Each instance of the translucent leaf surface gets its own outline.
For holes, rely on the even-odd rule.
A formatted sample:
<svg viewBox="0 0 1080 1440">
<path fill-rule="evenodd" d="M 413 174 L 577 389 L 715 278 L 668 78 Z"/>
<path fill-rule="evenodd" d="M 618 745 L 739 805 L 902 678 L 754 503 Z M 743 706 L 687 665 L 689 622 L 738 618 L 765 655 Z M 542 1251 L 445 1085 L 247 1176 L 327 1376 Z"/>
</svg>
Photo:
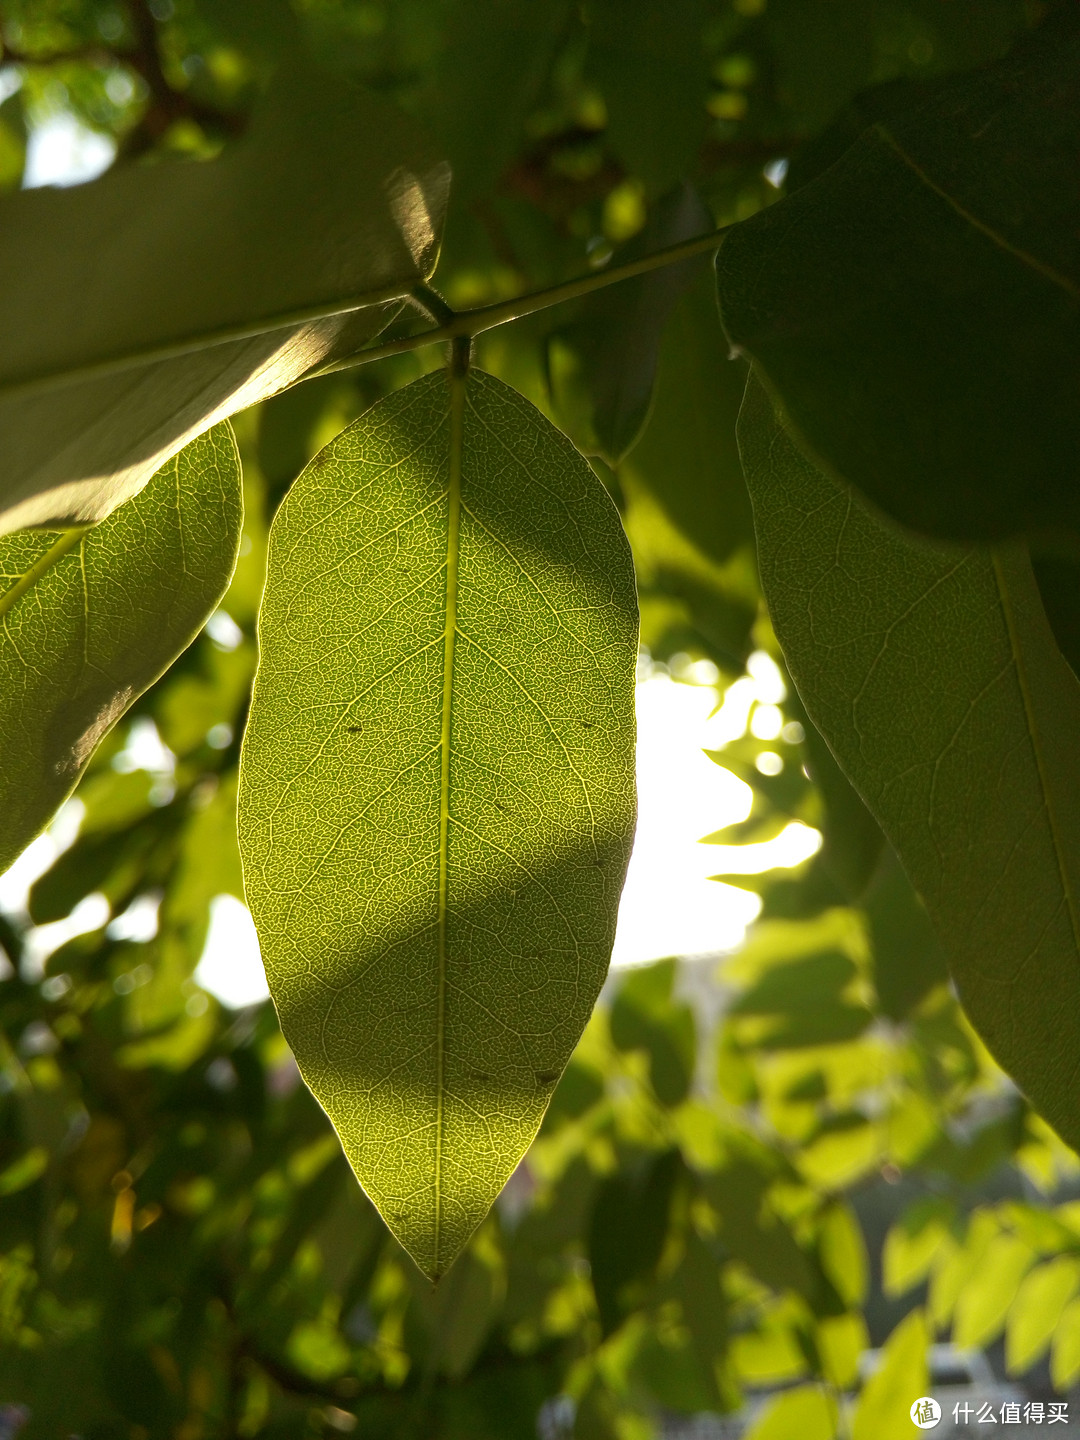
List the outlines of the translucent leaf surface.
<svg viewBox="0 0 1080 1440">
<path fill-rule="evenodd" d="M 928 1376 L 927 1357 L 928 1336 L 925 1315 L 921 1309 L 914 1309 L 898 1324 L 885 1344 L 880 1368 L 869 1378 L 858 1399 L 851 1421 L 851 1440 L 905 1440 L 913 1431 L 908 1409 L 914 1399 L 927 1393 Z"/>
<path fill-rule="evenodd" d="M 274 524 L 260 628 L 261 659 L 243 752 L 240 809 L 245 882 L 281 1022 L 307 1081 L 330 1115 L 360 1181 L 421 1269 L 435 1278 L 452 1262 L 526 1149 L 604 979 L 633 825 L 633 695 L 637 617 L 630 556 L 613 507 L 588 465 L 533 407 L 502 383 L 480 373 L 452 386 L 437 372 L 380 402 L 318 455 L 291 490 Z"/>
<path fill-rule="evenodd" d="M 1034 1257 L 1030 1246 L 1017 1236 L 1002 1232 L 991 1241 L 982 1257 L 979 1267 L 959 1294 L 954 1316 L 953 1331 L 954 1342 L 962 1349 L 982 1347 L 997 1338 L 1023 1278 L 1031 1266 Z"/>
<path fill-rule="evenodd" d="M 929 547 L 873 516 L 854 495 L 807 462 L 781 426 L 761 385 L 751 381 L 740 421 L 740 441 L 758 529 L 762 581 L 773 622 L 806 708 L 890 839 L 931 916 L 969 1015 L 996 1056 L 1068 1142 L 1080 1143 L 1076 1080 L 1080 1038 L 1080 774 L 1074 737 L 1080 732 L 1080 685 L 1054 644 L 1027 559 L 1019 552 Z"/>
<path fill-rule="evenodd" d="M 0 872 L 34 838 L 74 787 L 97 744 L 129 706 L 189 644 L 226 589 L 236 560 L 242 519 L 241 463 L 227 422 L 195 440 L 163 467 L 142 492 L 100 525 L 88 531 L 17 533 L 0 542 Z"/>
<path fill-rule="evenodd" d="M 1074 1299 L 1065 1307 L 1054 1334 L 1051 1365 L 1051 1380 L 1057 1392 L 1063 1393 L 1073 1385 L 1080 1374 L 1080 1299 Z"/>
<path fill-rule="evenodd" d="M 787 1440 L 796 1435 L 802 1440 L 832 1440 L 836 1433 L 836 1402 L 823 1388 L 815 1386 L 803 1386 L 786 1391 L 771 1401 L 761 1417 L 747 1433 L 747 1440 Z"/>
<path fill-rule="evenodd" d="M 1080 1281 L 1080 1266 L 1073 1256 L 1061 1255 L 1030 1271 L 1020 1285 L 1008 1314 L 1006 1341 L 1007 1366 L 1011 1374 L 1024 1373 L 1042 1354 L 1048 1345 L 1065 1307 L 1072 1298 Z"/>
<path fill-rule="evenodd" d="M 120 167 L 87 186 L 26 191 L 0 201 L 0 271 L 20 278 L 9 291 L 0 349 L 0 532 L 28 526 L 96 521 L 141 487 L 166 459 L 213 422 L 286 386 L 326 357 L 357 348 L 387 322 L 388 304 L 433 268 L 442 221 L 446 178 L 404 117 L 330 75 L 297 73 L 278 86 L 246 135 L 217 160 Z M 320 311 L 326 318 L 290 324 L 291 316 Z"/>
</svg>

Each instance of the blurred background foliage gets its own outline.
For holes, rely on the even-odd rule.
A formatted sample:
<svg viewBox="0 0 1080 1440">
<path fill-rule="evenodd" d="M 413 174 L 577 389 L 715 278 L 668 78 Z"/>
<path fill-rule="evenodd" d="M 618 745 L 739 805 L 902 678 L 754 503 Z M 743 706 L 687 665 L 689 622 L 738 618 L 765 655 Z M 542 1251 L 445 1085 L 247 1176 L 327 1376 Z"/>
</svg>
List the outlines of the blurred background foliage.
<svg viewBox="0 0 1080 1440">
<path fill-rule="evenodd" d="M 336 1435 L 621 1440 L 693 1434 L 881 1440 L 908 1432 L 908 1400 L 925 1391 L 929 1339 L 983 1348 L 1034 1397 L 1066 1393 L 1080 1375 L 1080 1167 L 996 1067 L 961 1014 L 918 899 L 789 688 L 780 726 L 752 725 L 712 758 L 753 787 L 751 817 L 712 838 L 727 845 L 769 839 L 795 818 L 822 831 L 822 848 L 797 869 L 724 878 L 757 891 L 763 909 L 743 948 L 722 960 L 670 961 L 614 974 L 534 1145 L 463 1259 L 433 1292 L 374 1216 L 297 1072 L 268 1004 L 230 1011 L 194 981 L 215 897 L 242 894 L 234 831 L 236 762 L 255 657 L 254 631 L 270 517 L 306 460 L 371 402 L 441 360 L 427 350 L 303 385 L 239 417 L 248 517 L 239 567 L 221 613 L 101 747 L 67 816 L 68 845 L 0 922 L 0 1436 L 139 1440 Z M 0 185 L 17 189 L 34 146 L 58 119 L 96 134 L 119 165 L 211 156 L 236 133 L 273 71 L 301 54 L 353 76 L 424 120 L 454 164 L 455 184 L 437 287 L 456 306 L 505 297 L 752 213 L 831 158 L 874 109 L 873 86 L 914 87 L 995 57 L 1046 8 L 1027 0 L 617 0 L 162 0 L 4 0 L 0 8 Z M 727 356 L 705 265 L 690 265 L 485 335 L 477 360 L 528 395 L 590 453 L 621 509 L 639 570 L 644 642 L 654 666 L 710 661 L 729 686 L 758 649 L 782 663 L 758 595 L 751 521 L 733 434 L 744 374 Z M 93 927 L 48 952 L 48 930 L 92 896 Z M 859 1356 L 884 1345 L 883 1367 L 862 1387 Z"/>
</svg>

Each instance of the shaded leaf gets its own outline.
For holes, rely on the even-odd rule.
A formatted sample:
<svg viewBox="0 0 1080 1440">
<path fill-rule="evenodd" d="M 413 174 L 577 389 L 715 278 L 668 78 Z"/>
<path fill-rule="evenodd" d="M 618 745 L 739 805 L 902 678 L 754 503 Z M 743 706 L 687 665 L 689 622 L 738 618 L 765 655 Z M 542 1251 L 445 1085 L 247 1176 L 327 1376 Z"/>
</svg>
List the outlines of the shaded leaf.
<svg viewBox="0 0 1080 1440">
<path fill-rule="evenodd" d="M 716 261 L 722 315 L 729 338 L 754 361 L 771 392 L 781 400 L 799 446 L 899 518 L 924 530 L 951 537 L 993 537 L 1080 524 L 1075 477 L 1080 457 L 1080 414 L 1073 400 L 1080 377 L 1080 202 L 1073 179 L 1080 139 L 1080 102 L 1074 77 L 1080 56 L 1080 22 L 1065 9 L 1003 61 L 943 87 L 931 100 L 872 126 L 840 160 L 792 195 L 727 234 Z"/>
<path fill-rule="evenodd" d="M 592 1280 L 604 1335 L 612 1333 L 628 1312 L 642 1302 L 640 1290 L 653 1276 L 666 1240 L 673 1196 L 682 1165 L 678 1150 L 671 1150 L 653 1158 L 636 1173 L 623 1170 L 607 1179 L 599 1186 L 588 1227 L 588 1255 Z"/>
<path fill-rule="evenodd" d="M 648 418 L 663 334 L 674 305 L 695 276 L 708 270 L 705 256 L 661 268 L 594 293 L 582 303 L 573 322 L 549 338 L 548 364 L 553 393 L 561 420 L 579 448 L 615 466 L 637 440 Z M 695 190 L 686 183 L 658 199 L 641 231 L 613 254 L 611 264 L 627 263 L 659 249 L 707 233 L 715 227 L 712 216 Z M 719 328 L 714 322 L 717 343 L 723 345 Z"/>
<path fill-rule="evenodd" d="M 898 1021 L 906 1017 L 933 987 L 947 980 L 948 974 L 944 953 L 923 904 L 891 848 L 886 848 L 865 900 L 865 911 L 869 927 L 874 982 L 880 1007 L 887 1016 Z"/>
<path fill-rule="evenodd" d="M 721 1243 L 731 1256 L 744 1262 L 760 1280 L 777 1292 L 792 1289 L 804 1295 L 814 1293 L 816 1279 L 809 1260 L 782 1219 L 777 1216 L 768 1203 L 767 1192 L 771 1177 L 749 1160 L 740 1157 L 734 1159 L 720 1171 L 703 1177 L 703 1189 L 719 1215 Z"/>
<path fill-rule="evenodd" d="M 357 348 L 387 323 L 390 301 L 429 273 L 435 262 L 447 181 L 404 118 L 329 75 L 296 72 L 272 94 L 249 134 L 214 161 L 119 167 L 93 183 L 64 190 L 38 189 L 0 200 L 0 269 L 21 279 L 11 291 L 0 350 L 0 530 L 98 520 L 139 489 L 167 458 L 214 421 L 279 390 L 329 356 Z M 321 311 L 329 318 L 289 324 L 291 315 Z"/>
<path fill-rule="evenodd" d="M 192 442 L 162 468 L 143 492 L 103 523 L 87 532 L 27 532 L 0 539 L 0 749 L 0 871 L 42 828 L 79 779 L 99 741 L 126 710 L 190 642 L 225 591 L 237 557 L 242 519 L 239 456 L 227 423 Z"/>
<path fill-rule="evenodd" d="M 282 1025 L 307 1080 L 333 1121 L 361 1183 L 422 1270 L 435 1277 L 452 1262 L 528 1146 L 604 979 L 632 830 L 635 609 L 630 558 L 613 508 L 584 459 L 517 393 L 482 373 L 451 385 L 440 371 L 384 399 L 319 454 L 294 486 L 274 522 L 260 630 L 261 655 L 241 768 L 240 817 L 245 883 Z"/>
<path fill-rule="evenodd" d="M 1075 559 L 1054 555 L 1033 556 L 1032 566 L 1045 611 L 1057 644 L 1076 675 L 1080 676 L 1080 568 Z"/>
<path fill-rule="evenodd" d="M 752 519 L 735 438 L 735 428 L 746 377 L 746 363 L 732 357 L 718 321 L 714 291 L 706 272 L 695 274 L 673 311 L 661 343 L 653 404 L 641 437 L 620 468 L 620 480 L 629 475 L 652 495 L 670 519 L 711 561 L 725 563 L 739 548 L 752 546 Z"/>
<path fill-rule="evenodd" d="M 788 697 L 787 706 L 803 725 L 808 772 L 821 795 L 823 814 L 820 828 L 824 834 L 819 863 L 852 901 L 862 898 L 878 864 L 884 842 L 880 828 L 839 766 L 817 728 L 805 713 L 796 695 Z"/>
<path fill-rule="evenodd" d="M 432 76 L 430 92 L 423 107 L 453 167 L 456 199 L 470 201 L 492 188 L 521 143 L 524 125 L 549 71 L 555 50 L 566 29 L 570 7 L 566 0 L 551 0 L 540 6 L 530 0 L 471 0 L 451 6 Z"/>
<path fill-rule="evenodd" d="M 762 1034 L 755 1034 L 755 1044 L 762 1048 L 785 1048 L 833 1043 L 854 1038 L 871 1024 L 870 1011 L 845 1001 L 841 992 L 855 977 L 855 968 L 851 960 L 839 951 L 828 951 L 770 968 L 728 1008 L 731 1015 L 776 1018 Z"/>
<path fill-rule="evenodd" d="M 910 539 L 883 523 L 803 457 L 780 425 L 761 386 L 751 383 L 740 422 L 740 439 L 758 527 L 762 579 L 773 622 L 806 708 L 893 844 L 931 916 L 969 1015 L 992 1051 L 1066 1140 L 1080 1140 L 1075 1083 L 1076 1054 L 1080 1053 L 1080 955 L 1076 868 L 1080 854 L 1080 780 L 1074 740 L 1080 729 L 1080 686 L 1053 643 L 1027 559 L 1017 551 L 941 550 Z"/>
<path fill-rule="evenodd" d="M 695 1024 L 692 1008 L 671 998 L 676 962 L 669 960 L 632 970 L 623 978 L 612 1004 L 610 1021 L 612 1040 L 622 1050 L 643 1049 L 648 1053 L 650 1080 L 658 1099 L 665 1105 L 676 1105 L 686 1098 L 693 1078 L 696 1048 Z"/>
<path fill-rule="evenodd" d="M 607 137 L 622 161 L 654 196 L 694 169 L 697 149 L 704 136 L 706 120 L 707 73 L 701 35 L 709 13 L 703 0 L 685 0 L 677 6 L 658 8 L 648 0 L 593 0 L 589 68 L 603 91 L 608 113 Z"/>
</svg>

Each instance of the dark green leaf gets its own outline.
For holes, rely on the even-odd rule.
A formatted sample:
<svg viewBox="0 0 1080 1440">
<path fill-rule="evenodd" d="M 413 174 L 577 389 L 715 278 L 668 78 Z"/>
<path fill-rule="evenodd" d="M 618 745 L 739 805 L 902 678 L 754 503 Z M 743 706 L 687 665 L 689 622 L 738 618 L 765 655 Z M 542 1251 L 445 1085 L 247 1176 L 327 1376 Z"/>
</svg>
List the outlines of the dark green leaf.
<svg viewBox="0 0 1080 1440">
<path fill-rule="evenodd" d="M 643 1049 L 648 1053 L 651 1084 L 658 1099 L 665 1105 L 676 1105 L 686 1098 L 693 1079 L 696 1047 L 695 1023 L 692 1009 L 688 1005 L 674 1001 L 671 993 L 675 970 L 674 960 L 666 960 L 655 965 L 632 970 L 623 978 L 612 1004 L 610 1024 L 612 1040 L 622 1050 Z"/>
<path fill-rule="evenodd" d="M 683 1168 L 679 1151 L 670 1150 L 642 1164 L 638 1172 L 617 1173 L 600 1185 L 589 1222 L 588 1251 L 592 1281 L 605 1336 L 615 1330 L 631 1306 L 640 1302 L 640 1290 L 653 1276 L 665 1243 L 675 1186 Z"/>
<path fill-rule="evenodd" d="M 948 979 L 945 957 L 924 906 L 891 848 L 886 847 L 865 900 L 865 909 L 870 932 L 874 981 L 879 1003 L 885 1014 L 898 1021 L 906 1017 L 932 988 Z"/>
<path fill-rule="evenodd" d="M 880 828 L 836 762 L 823 737 L 803 710 L 796 693 L 785 703 L 803 725 L 808 772 L 820 792 L 823 812 L 821 827 L 824 838 L 819 863 L 851 900 L 857 900 L 863 895 L 879 861 L 883 845 L 883 838 Z"/>
<path fill-rule="evenodd" d="M 654 402 L 641 438 L 620 469 L 649 490 L 676 526 L 713 561 L 724 563 L 740 548 L 752 544 L 752 520 L 735 439 L 735 424 L 745 384 L 746 365 L 732 358 L 718 321 L 713 290 L 704 274 L 694 278 L 675 308 L 662 341 Z"/>
<path fill-rule="evenodd" d="M 847 956 L 837 951 L 828 951 L 770 968 L 755 984 L 741 994 L 730 1008 L 731 1015 L 775 1017 L 776 1023 L 754 1042 L 760 1048 L 790 1048 L 831 1043 L 852 1039 L 866 1029 L 871 1020 L 869 1011 L 844 1000 L 842 993 L 855 977 L 855 966 Z"/>
<path fill-rule="evenodd" d="M 566 0 L 550 0 L 538 5 L 532 0 L 459 0 L 450 9 L 424 110 L 453 167 L 456 200 L 469 201 L 491 189 L 519 147 L 526 118 L 547 76 L 557 44 L 566 30 L 570 7 Z"/>
<path fill-rule="evenodd" d="M 720 1172 L 704 1177 L 703 1188 L 718 1213 L 720 1225 L 719 1240 L 730 1256 L 744 1262 L 763 1283 L 779 1293 L 789 1289 L 809 1296 L 817 1283 L 810 1262 L 785 1223 L 775 1213 L 766 1198 L 770 1175 L 751 1160 L 734 1155 Z"/>
<path fill-rule="evenodd" d="M 1074 181 L 1080 142 L 1080 23 L 1071 8 L 996 65 L 946 86 L 929 102 L 872 127 L 839 161 L 785 200 L 728 233 L 716 261 L 722 314 L 730 339 L 754 361 L 772 395 L 782 403 L 798 445 L 828 472 L 858 486 L 886 511 L 921 529 L 951 537 L 991 537 L 1080 525 L 1080 408 L 1080 200 Z"/>
<path fill-rule="evenodd" d="M 704 0 L 681 0 L 678 5 L 658 7 L 650 0 L 593 0 L 589 70 L 599 83 L 608 109 L 608 138 L 629 171 L 642 180 L 651 196 L 661 193 L 693 170 L 706 125 L 707 70 L 701 41 L 708 13 Z"/>
<path fill-rule="evenodd" d="M 1080 565 L 1073 559 L 1055 555 L 1033 557 L 1033 569 L 1047 617 L 1059 648 L 1075 674 L 1080 677 Z"/>
<path fill-rule="evenodd" d="M 665 326 L 679 297 L 699 272 L 707 270 L 704 256 L 667 267 L 594 293 L 583 303 L 574 321 L 549 339 L 549 373 L 559 415 L 580 450 L 599 456 L 613 468 L 634 445 L 647 421 Z M 611 264 L 620 264 L 715 229 L 712 217 L 697 193 L 686 183 L 658 200 L 642 230 L 613 254 Z M 713 315 L 715 343 L 722 347 L 722 337 Z M 714 402 L 711 395 L 704 415 L 712 415 Z M 706 301 L 706 310 L 714 310 L 711 295 Z M 669 463 L 677 467 L 680 457 L 669 457 Z M 680 346 L 670 347 L 677 357 Z M 685 367 L 692 370 L 692 356 Z"/>
</svg>

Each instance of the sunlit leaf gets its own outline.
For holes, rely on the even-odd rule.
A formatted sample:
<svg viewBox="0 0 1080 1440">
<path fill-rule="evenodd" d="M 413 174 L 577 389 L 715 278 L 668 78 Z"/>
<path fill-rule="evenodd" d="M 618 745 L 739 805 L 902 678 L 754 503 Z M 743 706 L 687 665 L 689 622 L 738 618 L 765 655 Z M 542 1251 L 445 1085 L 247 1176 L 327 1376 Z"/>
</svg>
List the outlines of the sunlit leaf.
<svg viewBox="0 0 1080 1440">
<path fill-rule="evenodd" d="M 763 1414 L 746 1433 L 748 1440 L 790 1440 L 793 1435 L 803 1440 L 832 1440 L 836 1432 L 836 1400 L 823 1387 L 803 1386 L 786 1391 L 770 1402 Z"/>
<path fill-rule="evenodd" d="M 914 1399 L 927 1393 L 928 1376 L 927 1359 L 928 1336 L 925 1316 L 921 1309 L 914 1309 L 896 1326 L 884 1347 L 881 1366 L 867 1381 L 860 1395 L 851 1420 L 851 1440 L 907 1440 L 913 1430 L 908 1410 Z"/>
<path fill-rule="evenodd" d="M 763 585 L 788 666 L 811 716 L 892 842 L 935 924 L 967 1011 L 990 1049 L 1067 1141 L 1080 1139 L 1073 1064 L 1080 1045 L 1080 774 L 1074 737 L 1080 732 L 1080 685 L 1053 643 L 1028 562 L 1020 552 L 929 547 L 889 527 L 803 457 L 776 418 L 761 385 L 750 384 L 739 432 L 758 528 Z"/>
<path fill-rule="evenodd" d="M 821 1356 L 823 1374 L 831 1384 L 842 1390 L 852 1389 L 857 1381 L 859 1357 L 869 1348 L 869 1336 L 866 1324 L 861 1313 L 855 1311 L 837 1316 L 827 1316 L 818 1323 L 816 1335 L 818 1349 Z"/>
<path fill-rule="evenodd" d="M 611 504 L 584 459 L 518 394 L 482 373 L 452 385 L 438 372 L 383 400 L 319 454 L 292 490 L 275 520 L 260 628 L 261 657 L 243 755 L 239 814 L 245 882 L 282 1026 L 310 1085 L 331 1116 L 358 1177 L 395 1233 L 429 1276 L 445 1272 L 519 1160 L 587 1018 L 606 971 L 632 826 L 635 609 L 629 554 Z"/>
<path fill-rule="evenodd" d="M 125 711 L 190 642 L 224 592 L 235 564 L 242 518 L 239 458 L 227 423 L 198 438 L 164 466 L 142 492 L 102 524 L 88 531 L 19 533 L 0 540 L 0 865 L 2 870 L 41 829 L 75 785 L 100 740 Z"/>
<path fill-rule="evenodd" d="M 849 1307 L 865 1303 L 869 1279 L 867 1254 L 864 1241 L 853 1212 L 845 1206 L 837 1204 L 830 1207 L 820 1224 L 819 1253 L 822 1266 L 837 1292 Z"/>
<path fill-rule="evenodd" d="M 1054 1386 L 1059 1392 L 1064 1392 L 1072 1386 L 1080 1374 L 1080 1299 L 1073 1299 L 1064 1309 L 1054 1334 L 1051 1364 L 1051 1379 Z"/>
<path fill-rule="evenodd" d="M 949 1224 L 953 1216 L 953 1209 L 949 1202 L 934 1197 L 914 1204 L 888 1232 L 882 1253 L 883 1288 L 887 1296 L 901 1295 L 924 1278 L 937 1252 L 948 1233 Z"/>
<path fill-rule="evenodd" d="M 958 1297 L 954 1314 L 953 1337 L 956 1344 L 962 1348 L 982 1347 L 997 1338 L 1022 1280 L 1034 1258 L 1031 1247 L 1014 1234 L 1002 1233 L 994 1238 L 982 1253 L 978 1268 L 965 1284 Z"/>
<path fill-rule="evenodd" d="M 1066 1306 L 1080 1286 L 1080 1264 L 1073 1256 L 1060 1256 L 1031 1270 L 1023 1279 L 1009 1309 L 1006 1336 L 1006 1361 L 1009 1373 L 1016 1374 L 1022 1373 L 1038 1360 L 1048 1345 Z"/>
</svg>

